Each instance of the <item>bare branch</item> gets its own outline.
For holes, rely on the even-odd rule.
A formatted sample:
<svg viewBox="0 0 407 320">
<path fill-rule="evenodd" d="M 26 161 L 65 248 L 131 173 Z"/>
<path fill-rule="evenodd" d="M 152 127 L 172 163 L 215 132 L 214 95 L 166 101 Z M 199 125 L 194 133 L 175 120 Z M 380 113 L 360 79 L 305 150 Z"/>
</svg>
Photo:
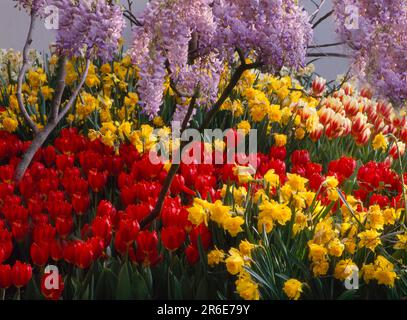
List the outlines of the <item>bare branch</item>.
<svg viewBox="0 0 407 320">
<path fill-rule="evenodd" d="M 335 43 L 331 43 L 327 44 L 317 45 L 308 46 L 309 49 L 314 49 L 330 47 L 342 45 L 346 44 L 346 42 L 337 42 Z"/>
<path fill-rule="evenodd" d="M 58 123 L 63 119 L 70 109 L 75 101 L 81 90 L 86 80 L 91 62 L 91 60 L 87 59 L 85 63 L 85 68 L 83 72 L 80 80 L 72 94 L 69 100 L 65 106 L 62 111 L 58 116 L 56 122 Z"/>
<path fill-rule="evenodd" d="M 258 68 L 263 65 L 259 62 L 248 64 L 242 64 L 237 68 L 232 76 L 230 81 L 228 85 L 225 89 L 220 97 L 217 102 L 213 105 L 212 109 L 208 112 L 206 117 L 200 129 L 201 131 L 207 127 L 220 108 L 229 96 L 237 84 L 241 77 L 244 72 L 248 70 Z"/>
<path fill-rule="evenodd" d="M 164 181 L 157 200 L 156 204 L 154 208 L 148 216 L 141 221 L 140 226 L 141 230 L 145 228 L 160 215 L 164 204 L 165 199 L 170 189 L 173 180 L 181 164 L 172 164 L 168 173 Z M 196 91 L 191 100 L 188 109 L 187 113 L 182 123 L 181 128 L 181 135 L 186 129 L 193 112 L 198 94 Z M 180 147 L 180 151 L 184 148 L 187 142 L 188 141 L 182 141 Z"/>
<path fill-rule="evenodd" d="M 44 128 L 44 129 L 38 132 L 31 144 L 24 154 L 22 159 L 15 170 L 14 179 L 16 183 L 20 182 L 24 175 L 33 158 L 37 152 L 41 147 L 48 137 L 70 109 L 78 96 L 81 89 L 85 82 L 89 70 L 90 62 L 91 60 L 87 59 L 85 68 L 83 72 L 80 80 L 72 94 L 70 99 L 62 111 L 57 117 L 50 120 Z M 59 108 L 56 105 L 55 108 Z"/>
<path fill-rule="evenodd" d="M 65 81 L 66 75 L 66 64 L 67 60 L 66 56 L 62 56 L 59 60 L 58 64 L 57 85 L 55 93 L 53 99 L 51 107 L 51 121 L 56 121 L 58 116 L 59 110 L 59 106 L 60 108 L 62 98 L 66 85 Z"/>
<path fill-rule="evenodd" d="M 315 11 L 311 14 L 310 18 L 310 22 L 312 23 L 319 13 L 324 4 L 326 0 L 322 0 L 319 4 L 317 4 L 314 2 L 313 2 L 316 7 L 317 7 Z"/>
<path fill-rule="evenodd" d="M 327 53 L 321 52 L 323 53 L 307 53 L 307 57 L 329 57 L 346 58 L 350 58 L 350 56 L 345 54 L 335 53 Z"/>
<path fill-rule="evenodd" d="M 131 11 L 127 10 L 126 9 L 123 13 L 124 17 L 128 19 L 131 23 L 132 24 L 133 24 L 140 27 L 143 26 L 143 25 Z"/>
<path fill-rule="evenodd" d="M 29 64 L 28 55 L 29 50 L 32 43 L 32 36 L 35 24 L 36 18 L 34 14 L 31 14 L 30 19 L 30 23 L 26 41 L 23 50 L 23 62 L 18 76 L 17 91 L 17 97 L 19 108 L 26 122 L 31 129 L 35 136 L 38 132 L 38 128 L 34 121 L 33 121 L 28 113 L 26 108 L 24 104 L 22 92 L 22 87 L 25 75 Z"/>
<path fill-rule="evenodd" d="M 321 23 L 332 15 L 335 12 L 332 10 L 330 11 L 322 17 L 315 22 L 312 27 L 314 29 Z"/>
</svg>

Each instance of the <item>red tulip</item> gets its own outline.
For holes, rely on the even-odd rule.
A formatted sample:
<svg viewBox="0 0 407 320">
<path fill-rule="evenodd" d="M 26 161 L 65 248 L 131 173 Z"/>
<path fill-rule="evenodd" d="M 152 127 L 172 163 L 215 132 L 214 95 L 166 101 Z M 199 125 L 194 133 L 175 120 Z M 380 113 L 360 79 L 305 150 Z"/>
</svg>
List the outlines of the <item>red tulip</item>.
<svg viewBox="0 0 407 320">
<path fill-rule="evenodd" d="M 5 249 L 3 245 L 1 243 L 0 245 L 0 264 L 1 264 L 6 260 L 5 255 Z"/>
<path fill-rule="evenodd" d="M 56 156 L 56 165 L 57 169 L 61 171 L 65 171 L 68 168 L 72 168 L 74 165 L 74 159 L 75 159 L 73 155 L 62 154 Z"/>
<path fill-rule="evenodd" d="M 0 241 L 0 264 L 7 260 L 11 254 L 12 248 L 12 242 L 5 243 L 1 243 Z"/>
<path fill-rule="evenodd" d="M 43 243 L 48 244 L 52 241 L 53 241 L 56 235 L 56 230 L 52 225 L 48 224 L 39 224 L 34 227 L 33 236 L 34 242 L 41 244 Z"/>
<path fill-rule="evenodd" d="M 78 242 L 75 247 L 75 263 L 79 268 L 84 269 L 88 268 L 92 263 L 94 259 L 94 253 L 92 249 L 93 249 L 91 244 L 80 242 Z"/>
<path fill-rule="evenodd" d="M 105 172 L 99 172 L 95 170 L 90 170 L 88 174 L 88 180 L 89 184 L 94 192 L 100 192 L 105 186 L 107 182 L 107 173 Z"/>
<path fill-rule="evenodd" d="M 173 204 L 173 203 L 170 205 L 166 205 L 167 200 L 164 204 L 164 207 L 161 214 L 161 219 L 165 227 L 171 226 L 175 226 L 180 227 L 184 229 L 188 229 L 191 225 L 191 224 L 188 219 L 188 211 L 183 207 L 182 207 L 180 203 L 179 206 Z"/>
<path fill-rule="evenodd" d="M 74 193 L 83 194 L 87 194 L 89 185 L 87 181 L 72 173 L 72 170 L 68 169 L 67 169 L 64 174 L 64 178 L 62 179 L 62 183 L 66 192 L 70 195 L 73 195 Z"/>
<path fill-rule="evenodd" d="M 13 267 L 11 272 L 12 276 L 12 281 L 14 285 L 18 288 L 26 286 L 31 279 L 32 275 L 32 269 L 31 265 L 17 261 L 16 262 Z"/>
<path fill-rule="evenodd" d="M 390 205 L 390 201 L 388 197 L 384 195 L 374 194 L 370 197 L 369 204 L 370 206 L 375 204 L 379 205 L 382 209 Z"/>
<path fill-rule="evenodd" d="M 191 242 L 193 246 L 198 247 L 198 236 L 199 236 L 201 240 L 202 245 L 206 250 L 211 244 L 211 233 L 207 227 L 203 224 L 202 224 L 198 226 L 194 228 L 193 228 L 189 235 Z"/>
<path fill-rule="evenodd" d="M 152 266 L 159 262 L 160 258 L 157 251 L 158 239 L 157 234 L 154 230 L 153 232 L 147 231 L 142 231 L 138 233 L 136 240 L 137 244 L 136 258 L 138 262 L 146 266 Z"/>
<path fill-rule="evenodd" d="M 121 144 L 119 148 L 119 151 L 120 155 L 123 159 L 127 167 L 131 167 L 132 164 L 138 160 L 140 156 L 136 148 L 131 144 Z"/>
<path fill-rule="evenodd" d="M 38 243 L 34 243 L 31 245 L 30 252 L 31 258 L 34 264 L 35 264 L 39 266 L 44 266 L 47 262 L 49 258 L 49 250 L 48 245 L 45 244 L 41 245 L 36 244 Z"/>
<path fill-rule="evenodd" d="M 92 231 L 95 236 L 105 241 L 106 246 L 110 243 L 112 235 L 112 228 L 111 223 L 109 217 L 103 216 L 105 217 L 99 216 L 98 216 L 93 220 L 92 225 Z"/>
<path fill-rule="evenodd" d="M 186 248 L 185 253 L 187 261 L 190 265 L 193 265 L 199 261 L 199 252 L 194 246 L 190 245 Z"/>
<path fill-rule="evenodd" d="M 75 263 L 75 258 L 77 242 L 68 242 L 70 243 L 66 243 L 63 248 L 63 257 L 66 262 L 71 264 Z"/>
<path fill-rule="evenodd" d="M 0 264 L 5 261 L 9 258 L 12 252 L 13 248 L 12 236 L 10 232 L 4 228 L 0 227 L 0 246 L 2 254 L 1 253 L 2 257 L 0 260 Z"/>
<path fill-rule="evenodd" d="M 125 215 L 126 219 L 135 220 L 139 221 L 140 222 L 147 216 L 148 216 L 151 211 L 152 210 L 150 205 L 146 203 L 140 203 L 142 204 L 133 205 L 129 205 L 125 210 Z"/>
<path fill-rule="evenodd" d="M 60 242 L 56 240 L 54 240 L 50 242 L 49 246 L 50 256 L 54 261 L 58 261 L 62 259 L 63 255 L 63 249 Z"/>
<path fill-rule="evenodd" d="M 56 155 L 55 148 L 52 146 L 47 146 L 47 147 L 42 149 L 42 156 L 46 165 L 49 167 L 50 166 L 54 163 L 56 159 Z"/>
<path fill-rule="evenodd" d="M 30 198 L 29 199 L 27 205 L 29 213 L 32 215 L 37 215 L 42 213 L 44 207 L 44 203 L 40 196 L 34 196 Z"/>
<path fill-rule="evenodd" d="M 184 177 L 178 174 L 177 173 L 174 177 L 170 190 L 171 190 L 171 193 L 175 194 L 179 194 L 182 192 L 194 196 L 195 194 L 195 192 L 187 187 L 185 184 L 185 180 Z"/>
<path fill-rule="evenodd" d="M 97 216 L 100 216 L 107 217 L 111 218 L 116 215 L 116 210 L 114 206 L 108 201 L 106 200 L 102 200 L 101 202 L 100 200 L 97 210 Z"/>
<path fill-rule="evenodd" d="M 169 227 L 163 228 L 161 232 L 161 239 L 163 244 L 166 249 L 170 251 L 174 251 L 178 249 L 184 242 L 186 237 L 186 233 L 184 229 L 179 227 L 171 226 Z"/>
<path fill-rule="evenodd" d="M 18 221 L 14 221 L 12 224 L 12 233 L 14 238 L 19 242 L 23 241 L 28 233 L 29 229 L 29 226 L 27 222 Z"/>
<path fill-rule="evenodd" d="M 0 209 L 3 204 L 4 201 L 2 200 L 4 199 L 8 196 L 11 196 L 14 192 L 14 187 L 12 184 L 6 183 L 0 183 Z"/>
<path fill-rule="evenodd" d="M 291 158 L 292 163 L 295 167 L 295 165 L 303 165 L 303 166 L 307 165 L 310 161 L 310 156 L 308 151 L 306 150 L 296 150 L 292 153 Z"/>
<path fill-rule="evenodd" d="M 58 232 L 59 235 L 63 238 L 67 237 L 70 233 L 72 229 L 73 225 L 73 221 L 72 217 L 57 217 L 56 220 L 56 228 Z"/>
<path fill-rule="evenodd" d="M 98 259 L 103 255 L 105 247 L 106 247 L 105 242 L 106 241 L 98 237 L 91 237 L 93 238 L 89 238 L 86 242 L 87 245 L 91 247 L 91 251 L 93 252 L 93 261 L 97 260 Z"/>
<path fill-rule="evenodd" d="M 10 266 L 11 265 L 1 265 L 0 263 L 0 288 L 5 289 L 9 288 L 13 283 L 12 274 L 12 270 Z"/>
<path fill-rule="evenodd" d="M 284 146 L 279 147 L 273 146 L 270 150 L 270 158 L 273 159 L 284 161 L 286 157 L 286 147 Z"/>
<path fill-rule="evenodd" d="M 2 159 L 6 158 L 7 154 L 8 154 L 7 141 L 3 140 L 0 140 L 0 160 L 4 160 Z"/>
<path fill-rule="evenodd" d="M 90 205 L 90 198 L 88 194 L 82 194 L 76 193 L 72 195 L 72 204 L 73 208 L 78 215 L 82 215 L 86 213 Z"/>
<path fill-rule="evenodd" d="M 120 252 L 122 255 L 126 254 L 128 249 L 137 238 L 140 228 L 138 222 L 135 220 L 121 220 L 119 224 L 119 227 L 117 233 L 116 231 L 115 246 L 116 250 Z"/>
<path fill-rule="evenodd" d="M 135 203 L 136 199 L 136 194 L 134 188 L 126 186 L 124 186 L 124 187 L 120 189 L 120 195 L 121 201 L 125 207 Z"/>
<path fill-rule="evenodd" d="M 13 181 L 14 171 L 14 167 L 10 165 L 2 165 L 4 166 L 0 166 L 0 181 L 6 182 L 11 182 Z"/>
</svg>

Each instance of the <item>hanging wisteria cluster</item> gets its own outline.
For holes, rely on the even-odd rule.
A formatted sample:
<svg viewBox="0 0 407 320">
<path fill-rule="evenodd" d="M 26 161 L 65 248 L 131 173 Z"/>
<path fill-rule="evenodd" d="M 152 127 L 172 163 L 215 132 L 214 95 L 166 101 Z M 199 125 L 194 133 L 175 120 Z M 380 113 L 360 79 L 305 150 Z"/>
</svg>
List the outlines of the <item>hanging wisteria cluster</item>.
<svg viewBox="0 0 407 320">
<path fill-rule="evenodd" d="M 84 54 L 86 57 L 97 56 L 106 61 L 112 60 L 118 45 L 125 23 L 121 7 L 105 0 L 81 1 L 74 3 L 70 0 L 53 0 L 53 4 L 59 9 L 59 27 L 56 40 L 58 48 L 65 54 L 72 56 L 76 56 Z"/>
<path fill-rule="evenodd" d="M 84 56 L 88 58 L 94 57 L 98 57 L 105 61 L 112 60 L 118 46 L 125 24 L 122 9 L 119 5 L 113 3 L 107 0 L 41 0 L 16 0 L 18 7 L 26 10 L 31 14 L 38 16 L 44 16 L 44 8 L 47 6 L 55 6 L 58 10 L 58 28 L 56 37 L 57 47 L 61 53 L 70 57 L 77 56 Z"/>
<path fill-rule="evenodd" d="M 152 117 L 158 113 L 162 101 L 165 76 L 168 72 L 174 85 L 181 88 L 184 94 L 193 95 L 195 91 L 199 91 L 198 105 L 210 105 L 216 98 L 222 62 L 231 62 L 237 47 L 247 55 L 250 51 L 251 56 L 263 63 L 266 70 L 276 71 L 283 66 L 296 68 L 304 62 L 307 46 L 312 36 L 312 30 L 306 13 L 294 0 L 282 1 L 249 0 L 251 1 L 211 0 L 152 0 L 140 17 L 141 26 L 134 29 L 134 40 L 132 50 L 133 59 L 140 69 L 139 93 L 146 113 Z"/>
<path fill-rule="evenodd" d="M 397 103 L 402 103 L 407 97 L 407 0 L 334 0 L 334 13 L 337 24 L 337 30 L 342 40 L 347 42 L 353 52 L 353 67 L 360 77 L 365 80 L 377 90 L 383 97 L 387 97 Z"/>
<path fill-rule="evenodd" d="M 219 51 L 232 57 L 235 48 L 239 48 L 245 52 L 256 49 L 254 53 L 264 64 L 267 71 L 277 71 L 284 66 L 296 68 L 304 63 L 307 47 L 312 37 L 312 30 L 307 12 L 297 5 L 298 1 L 290 0 L 286 1 L 280 0 L 271 1 L 265 0 L 215 0 L 213 4 L 213 12 L 217 28 L 216 37 L 212 40 L 213 48 L 219 48 Z"/>
</svg>

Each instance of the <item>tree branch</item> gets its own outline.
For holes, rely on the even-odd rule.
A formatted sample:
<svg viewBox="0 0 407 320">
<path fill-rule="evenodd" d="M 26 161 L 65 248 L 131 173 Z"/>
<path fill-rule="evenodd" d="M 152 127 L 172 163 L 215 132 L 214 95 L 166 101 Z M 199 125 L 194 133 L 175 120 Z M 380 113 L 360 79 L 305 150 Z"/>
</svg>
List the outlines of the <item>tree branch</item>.
<svg viewBox="0 0 407 320">
<path fill-rule="evenodd" d="M 337 46 L 346 44 L 346 42 L 335 42 L 337 43 L 333 43 L 318 45 L 308 46 L 309 49 L 323 48 Z"/>
<path fill-rule="evenodd" d="M 64 56 L 59 59 L 58 65 L 57 84 L 57 85 L 55 93 L 53 99 L 51 107 L 51 121 L 56 121 L 58 117 L 59 112 L 59 108 L 61 104 L 62 97 L 66 86 L 65 80 L 66 76 L 66 69 L 65 67 L 67 60 L 66 56 Z"/>
<path fill-rule="evenodd" d="M 315 22 L 312 27 L 314 29 L 321 23 L 328 18 L 334 13 L 334 10 L 332 10 L 330 11 Z"/>
<path fill-rule="evenodd" d="M 70 98 L 66 105 L 58 116 L 56 122 L 58 123 L 63 119 L 70 109 L 75 101 L 81 90 L 86 80 L 91 62 L 91 60 L 87 59 L 85 63 L 85 68 L 82 74 L 80 81 L 77 85 Z"/>
<path fill-rule="evenodd" d="M 23 50 L 23 62 L 18 76 L 17 91 L 17 97 L 19 108 L 27 124 L 31 129 L 35 136 L 38 132 L 38 128 L 34 121 L 33 121 L 28 113 L 23 100 L 22 87 L 25 75 L 29 64 L 28 57 L 28 52 L 32 43 L 32 36 L 35 24 L 36 18 L 34 14 L 30 14 L 30 23 L 26 41 Z"/>
<path fill-rule="evenodd" d="M 180 166 L 179 162 L 178 164 L 172 164 L 168 173 L 165 179 L 159 194 L 156 204 L 154 208 L 148 216 L 141 221 L 140 226 L 141 229 L 144 229 L 153 221 L 159 216 L 162 210 L 164 203 L 166 197 L 171 186 L 173 180 Z M 186 129 L 193 112 L 198 94 L 196 92 L 191 99 L 188 109 L 187 113 L 182 123 L 181 128 L 181 136 Z M 187 141 L 182 141 L 180 147 L 180 152 L 186 146 Z"/>
<path fill-rule="evenodd" d="M 209 124 L 233 90 L 237 84 L 241 77 L 244 72 L 251 69 L 257 68 L 262 66 L 262 64 L 258 62 L 254 62 L 256 63 L 246 64 L 247 63 L 242 64 L 237 68 L 232 76 L 230 81 L 228 85 L 223 92 L 219 99 L 208 113 L 200 129 L 201 131 L 205 129 Z"/>
<path fill-rule="evenodd" d="M 129 10 L 125 10 L 123 13 L 124 17 L 128 19 L 130 22 L 130 23 L 140 27 L 144 25 L 137 19 L 137 17 Z"/>
<path fill-rule="evenodd" d="M 345 54 L 333 53 L 325 53 L 321 52 L 323 53 L 307 53 L 307 57 L 331 57 L 346 58 L 350 58 L 350 56 Z"/>
<path fill-rule="evenodd" d="M 27 151 L 24 153 L 23 158 L 18 165 L 15 171 L 14 175 L 14 179 L 16 183 L 20 182 L 24 175 L 33 158 L 37 152 L 41 147 L 48 137 L 70 109 L 78 96 L 80 91 L 84 84 L 89 70 L 90 64 L 90 59 L 87 59 L 85 68 L 83 72 L 80 80 L 66 105 L 56 118 L 51 119 L 44 128 L 44 129 L 38 132 Z"/>
<path fill-rule="evenodd" d="M 312 1 L 316 7 L 316 10 L 311 14 L 310 19 L 311 24 L 317 16 L 320 11 L 326 0 L 322 0 L 319 4 L 317 4 L 313 1 Z"/>
</svg>

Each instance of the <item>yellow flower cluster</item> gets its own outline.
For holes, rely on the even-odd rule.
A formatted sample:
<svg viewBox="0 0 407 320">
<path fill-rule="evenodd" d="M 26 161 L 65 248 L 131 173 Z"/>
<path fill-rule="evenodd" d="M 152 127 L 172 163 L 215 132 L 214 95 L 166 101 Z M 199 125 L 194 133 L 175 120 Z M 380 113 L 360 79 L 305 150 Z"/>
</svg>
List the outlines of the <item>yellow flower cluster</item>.
<svg viewBox="0 0 407 320">
<path fill-rule="evenodd" d="M 246 300 L 259 300 L 260 296 L 258 285 L 251 277 L 249 273 L 243 268 L 246 266 L 250 266 L 252 250 L 256 247 L 247 240 L 242 240 L 237 248 L 230 248 L 226 257 L 224 250 L 220 250 L 216 248 L 208 253 L 208 264 L 212 267 L 221 263 L 225 263 L 227 271 L 232 275 L 237 276 L 237 280 L 235 282 L 236 290 L 241 297 Z"/>
<path fill-rule="evenodd" d="M 236 237 L 238 233 L 242 232 L 243 230 L 241 226 L 244 224 L 244 220 L 237 210 L 233 211 L 232 207 L 223 205 L 222 201 L 220 200 L 215 201 L 215 203 L 209 203 L 208 201 L 197 198 L 195 198 L 192 207 L 188 208 L 188 217 L 189 221 L 195 225 L 199 225 L 203 223 L 207 225 L 209 219 L 215 222 L 219 226 L 229 233 L 232 237 Z"/>
<path fill-rule="evenodd" d="M 339 237 L 339 231 L 333 227 L 333 219 L 329 217 L 316 224 L 315 228 L 314 235 L 312 240 L 308 241 L 309 254 L 312 264 L 311 266 L 314 274 L 314 276 L 321 276 L 326 274 L 328 270 L 329 266 L 329 256 L 337 257 L 341 257 L 345 249 L 345 245 L 344 244 Z"/>
<path fill-rule="evenodd" d="M 365 282 L 368 283 L 372 280 L 377 280 L 377 283 L 391 287 L 395 286 L 394 285 L 395 279 L 397 279 L 397 275 L 394 271 L 394 265 L 390 262 L 383 256 L 379 255 L 374 262 L 375 263 L 367 264 L 363 265 L 361 273 Z"/>
<path fill-rule="evenodd" d="M 280 204 L 275 201 L 271 200 L 264 200 L 259 207 L 260 213 L 259 211 L 258 227 L 259 231 L 262 231 L 264 227 L 267 233 L 271 232 L 276 222 L 281 225 L 285 225 L 291 218 L 292 213 L 290 208 L 285 204 Z"/>
</svg>

